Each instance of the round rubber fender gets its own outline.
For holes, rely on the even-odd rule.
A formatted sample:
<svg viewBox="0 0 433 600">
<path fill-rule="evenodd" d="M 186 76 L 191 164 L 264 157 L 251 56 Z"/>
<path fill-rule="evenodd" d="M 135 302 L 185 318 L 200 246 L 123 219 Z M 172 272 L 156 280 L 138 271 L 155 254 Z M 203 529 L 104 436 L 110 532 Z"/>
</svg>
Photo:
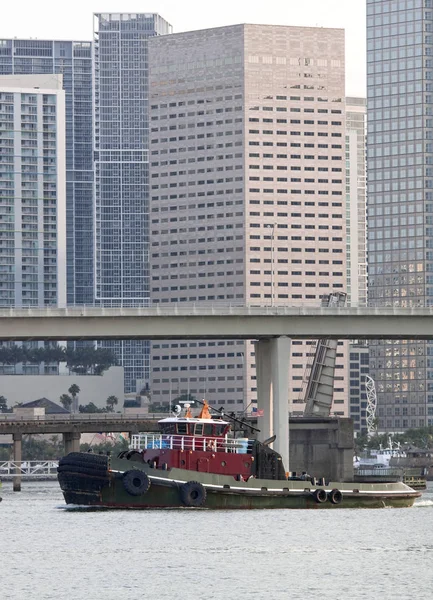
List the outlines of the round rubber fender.
<svg viewBox="0 0 433 600">
<path fill-rule="evenodd" d="M 333 489 L 329 494 L 329 499 L 331 503 L 337 505 L 341 503 L 343 499 L 343 495 L 341 491 L 337 489 Z"/>
<path fill-rule="evenodd" d="M 182 502 L 185 506 L 192 507 L 199 507 L 203 506 L 206 500 L 207 495 L 206 490 L 202 484 L 193 480 L 182 485 L 180 489 L 180 493 Z"/>
<path fill-rule="evenodd" d="M 323 489 L 316 489 L 313 493 L 314 498 L 317 503 L 322 503 L 326 502 L 328 498 L 327 495 L 326 491 Z"/>
<path fill-rule="evenodd" d="M 130 495 L 135 496 L 139 496 L 145 494 L 149 490 L 151 482 L 147 474 L 139 470 L 134 469 L 125 472 L 123 476 L 123 485 L 125 489 Z"/>
</svg>

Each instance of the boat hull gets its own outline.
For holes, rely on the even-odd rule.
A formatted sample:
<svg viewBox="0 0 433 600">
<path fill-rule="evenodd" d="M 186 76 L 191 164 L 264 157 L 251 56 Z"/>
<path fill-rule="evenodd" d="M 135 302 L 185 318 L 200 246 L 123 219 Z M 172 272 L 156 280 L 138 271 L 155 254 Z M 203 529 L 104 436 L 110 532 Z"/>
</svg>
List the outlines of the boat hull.
<svg viewBox="0 0 433 600">
<path fill-rule="evenodd" d="M 250 479 L 246 481 L 237 481 L 232 477 L 179 469 L 165 471 L 150 468 L 147 464 L 123 459 L 114 459 L 109 463 L 106 457 L 99 457 L 99 463 L 94 467 L 90 467 L 91 461 L 78 456 L 79 465 L 60 463 L 58 478 L 66 503 L 75 505 L 124 509 L 181 508 L 190 507 L 210 509 L 310 509 L 410 507 L 421 494 L 401 483 L 373 484 L 331 482 L 323 486 L 312 485 L 309 481 Z M 138 481 L 147 482 L 146 489 L 139 493 L 124 484 L 128 472 L 139 473 Z M 185 495 L 185 490 L 192 482 L 199 493 L 198 499 Z M 336 490 L 341 494 L 336 496 L 331 493 Z M 318 495 L 322 496 L 322 502 L 317 499 Z"/>
</svg>

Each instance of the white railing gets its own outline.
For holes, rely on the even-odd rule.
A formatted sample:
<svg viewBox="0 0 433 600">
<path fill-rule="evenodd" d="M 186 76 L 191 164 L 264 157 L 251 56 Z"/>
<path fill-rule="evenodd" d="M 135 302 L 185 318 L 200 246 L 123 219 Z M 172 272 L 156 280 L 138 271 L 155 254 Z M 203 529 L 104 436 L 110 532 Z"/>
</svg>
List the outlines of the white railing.
<svg viewBox="0 0 433 600">
<path fill-rule="evenodd" d="M 7 477 L 12 477 L 18 475 L 23 478 L 53 478 L 57 476 L 58 461 L 50 460 L 44 461 L 8 461 L 0 462 L 0 479 Z"/>
<path fill-rule="evenodd" d="M 371 302 L 367 305 L 353 303 L 349 303 L 344 307 L 329 307 L 317 306 L 317 300 L 300 304 L 252 304 L 244 305 L 240 304 L 210 303 L 191 303 L 155 304 L 151 306 L 109 306 L 99 307 L 90 305 L 76 306 L 58 306 L 32 307 L 18 306 L 10 307 L 0 306 L 0 318 L 39 317 L 50 317 L 54 318 L 63 317 L 117 317 L 121 316 L 137 317 L 198 316 L 224 316 L 228 315 L 243 316 L 261 316 L 326 315 L 351 315 L 355 314 L 366 315 L 418 315 L 423 316 L 433 314 L 433 307 L 420 305 L 414 306 L 401 306 L 391 303 L 387 305 Z"/>
<path fill-rule="evenodd" d="M 156 449 L 184 450 L 239 453 L 251 453 L 253 441 L 245 439 L 235 439 L 226 437 L 222 438 L 208 437 L 202 437 L 178 435 L 156 434 L 141 433 L 132 435 L 130 448 L 135 450 Z"/>
</svg>

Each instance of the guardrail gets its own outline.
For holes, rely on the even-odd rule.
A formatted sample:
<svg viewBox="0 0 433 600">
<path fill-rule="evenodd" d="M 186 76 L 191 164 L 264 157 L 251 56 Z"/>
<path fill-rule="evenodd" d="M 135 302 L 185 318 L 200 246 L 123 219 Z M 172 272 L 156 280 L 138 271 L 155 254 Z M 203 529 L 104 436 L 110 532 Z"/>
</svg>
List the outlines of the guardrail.
<svg viewBox="0 0 433 600">
<path fill-rule="evenodd" d="M 433 306 L 402 307 L 398 306 L 364 305 L 351 304 L 343 307 L 327 306 L 317 306 L 316 302 L 310 304 L 306 302 L 301 305 L 256 305 L 216 304 L 204 305 L 181 303 L 171 304 L 159 304 L 147 307 L 127 307 L 123 306 L 97 307 L 89 305 L 75 306 L 11 307 L 0 307 L 0 318 L 29 317 L 57 317 L 61 316 L 78 317 L 145 316 L 170 316 L 219 315 L 224 316 L 235 315 L 244 316 L 289 315 L 306 315 L 315 314 L 320 315 L 327 314 L 344 315 L 363 314 L 428 315 L 433 314 Z"/>
<path fill-rule="evenodd" d="M 0 462 L 0 479 L 7 479 L 19 476 L 23 478 L 44 479 L 57 477 L 57 473 L 58 461 L 50 460 L 46 460 L 42 461 L 8 461 Z"/>
<path fill-rule="evenodd" d="M 251 302 L 246 304 L 242 302 L 208 301 L 194 302 L 168 303 L 153 302 L 137 304 L 135 307 L 121 302 L 111 302 L 104 305 L 92 304 L 69 304 L 63 303 L 38 306 L 30 306 L 26 304 L 15 303 L 13 306 L 0 304 L 0 310 L 20 309 L 29 310 L 58 309 L 95 309 L 99 310 L 120 309 L 130 309 L 159 310 L 172 309 L 175 307 L 190 309 L 201 309 L 208 310 L 214 308 L 218 309 L 237 308 L 251 308 L 255 309 L 272 308 L 301 308 L 305 306 L 317 308 L 330 309 L 338 308 L 334 305 L 326 306 L 321 306 L 317 300 L 302 300 L 302 303 L 296 302 L 291 303 L 286 301 L 281 301 L 274 299 L 273 303 L 269 302 Z M 367 303 L 361 303 L 346 301 L 345 308 L 383 308 L 387 310 L 391 308 L 410 308 L 412 307 L 399 307 L 397 303 L 382 301 L 381 300 L 375 301 L 371 300 Z M 430 307 L 424 305 L 419 305 L 413 308 L 419 308 Z"/>
<path fill-rule="evenodd" d="M 158 420 L 169 416 L 169 413 L 130 414 L 127 415 L 118 413 L 111 414 L 103 413 L 82 413 L 70 415 L 56 414 L 49 414 L 37 416 L 32 416 L 16 415 L 9 413 L 0 413 L 0 422 L 16 423 L 27 422 L 47 422 L 51 421 L 74 422 L 105 421 L 105 422 Z"/>
<path fill-rule="evenodd" d="M 243 440 L 230 438 L 206 437 L 200 437 L 184 435 L 154 434 L 134 434 L 131 439 L 130 448 L 135 450 L 156 449 L 184 450 L 201 451 L 244 453 L 242 454 L 250 453 L 254 442 L 251 440 Z"/>
</svg>

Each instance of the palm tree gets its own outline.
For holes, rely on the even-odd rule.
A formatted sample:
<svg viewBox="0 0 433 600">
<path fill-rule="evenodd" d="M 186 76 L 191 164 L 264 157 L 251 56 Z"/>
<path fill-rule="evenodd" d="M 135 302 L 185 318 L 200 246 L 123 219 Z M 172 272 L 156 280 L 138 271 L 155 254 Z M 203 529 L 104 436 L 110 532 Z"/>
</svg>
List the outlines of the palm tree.
<svg viewBox="0 0 433 600">
<path fill-rule="evenodd" d="M 60 397 L 60 402 L 66 410 L 70 410 L 72 403 L 72 398 L 67 394 L 62 394 Z"/>
<path fill-rule="evenodd" d="M 112 395 L 108 397 L 106 401 L 107 407 L 108 412 L 113 412 L 114 410 L 114 405 L 117 405 L 118 403 L 118 399 L 116 396 Z"/>
<path fill-rule="evenodd" d="M 78 408 L 78 401 L 77 397 L 80 391 L 80 387 L 76 384 L 72 384 L 69 388 L 68 391 L 72 398 L 72 408 L 73 412 L 77 412 Z"/>
</svg>

